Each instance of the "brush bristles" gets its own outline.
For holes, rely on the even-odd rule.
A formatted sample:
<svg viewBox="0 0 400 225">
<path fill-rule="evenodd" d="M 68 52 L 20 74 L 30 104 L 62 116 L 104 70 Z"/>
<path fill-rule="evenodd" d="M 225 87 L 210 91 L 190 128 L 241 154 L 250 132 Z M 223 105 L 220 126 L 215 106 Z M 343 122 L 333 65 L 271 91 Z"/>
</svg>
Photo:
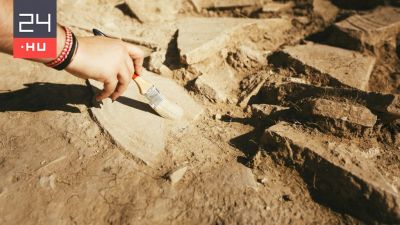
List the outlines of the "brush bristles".
<svg viewBox="0 0 400 225">
<path fill-rule="evenodd" d="M 182 108 L 175 104 L 169 101 L 168 99 L 164 98 L 162 102 L 157 106 L 154 109 L 159 115 L 165 118 L 173 120 L 177 120 L 182 119 L 184 113 L 183 112 Z"/>
<path fill-rule="evenodd" d="M 160 93 L 158 89 L 154 86 L 152 86 L 145 94 L 145 95 L 149 101 L 150 106 L 161 116 L 168 119 L 174 120 L 178 120 L 182 118 L 183 116 L 183 112 L 182 108 L 171 102 Z"/>
</svg>

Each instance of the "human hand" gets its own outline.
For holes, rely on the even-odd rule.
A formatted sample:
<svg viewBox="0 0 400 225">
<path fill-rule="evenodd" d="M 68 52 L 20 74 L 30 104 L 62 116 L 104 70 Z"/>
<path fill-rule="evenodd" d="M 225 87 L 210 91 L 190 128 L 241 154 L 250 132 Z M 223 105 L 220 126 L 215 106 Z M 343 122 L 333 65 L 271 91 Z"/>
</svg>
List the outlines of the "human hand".
<svg viewBox="0 0 400 225">
<path fill-rule="evenodd" d="M 111 100 L 115 100 L 126 91 L 134 73 L 141 75 L 142 71 L 142 66 L 144 58 L 144 52 L 138 47 L 120 40 L 98 36 L 96 37 L 92 37 L 78 38 L 79 43 L 79 47 L 74 59 L 66 69 L 69 72 L 78 77 L 85 79 L 92 79 L 104 83 L 104 89 L 100 94 L 96 96 L 96 100 L 100 101 L 111 96 Z"/>
</svg>

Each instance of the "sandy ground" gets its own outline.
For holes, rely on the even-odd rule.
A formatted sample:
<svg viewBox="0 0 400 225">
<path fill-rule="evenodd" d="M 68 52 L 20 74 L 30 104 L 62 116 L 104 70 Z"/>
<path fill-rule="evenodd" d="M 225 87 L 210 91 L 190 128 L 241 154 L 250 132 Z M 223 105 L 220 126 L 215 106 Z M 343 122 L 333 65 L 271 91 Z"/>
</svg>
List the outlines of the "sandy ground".
<svg viewBox="0 0 400 225">
<path fill-rule="evenodd" d="M 260 63 L 243 58 L 233 50 L 239 40 L 245 40 L 261 54 L 271 55 L 285 45 L 292 46 L 302 43 L 305 39 L 321 42 L 327 41 L 325 28 L 335 21 L 325 21 L 307 6 L 313 1 L 293 1 L 294 10 L 260 13 L 258 7 L 231 8 L 219 10 L 207 8 L 198 13 L 192 5 L 183 0 L 180 12 L 170 21 L 163 23 L 141 23 L 126 11 L 127 6 L 118 1 L 87 0 L 83 1 L 60 1 L 59 21 L 71 26 L 79 35 L 90 35 L 89 29 L 96 27 L 142 44 L 149 53 L 166 50 L 167 57 L 166 64 L 172 72 L 171 78 L 186 88 L 193 98 L 205 108 L 205 112 L 184 131 L 177 136 L 166 136 L 165 151 L 158 162 L 151 166 L 146 165 L 115 143 L 114 139 L 94 121 L 91 112 L 93 93 L 87 83 L 64 72 L 57 72 L 39 65 L 0 54 L 0 224 L 352 224 L 379 223 L 380 219 L 366 218 L 351 209 L 338 207 L 334 203 L 321 200 L 321 194 L 317 194 L 297 164 L 283 163 L 260 140 L 264 130 L 282 120 L 300 124 L 307 129 L 314 126 L 298 117 L 293 118 L 282 116 L 261 119 L 251 114 L 251 107 L 236 105 L 238 97 L 249 88 L 245 81 L 249 74 L 265 71 L 275 74 L 261 80 L 271 83 L 280 81 L 282 77 L 296 77 L 296 69 L 280 68 L 272 63 Z M 226 86 L 228 99 L 222 102 L 196 88 L 194 71 L 198 70 L 212 73 L 215 68 L 207 63 L 183 66 L 179 61 L 177 47 L 171 39 L 175 33 L 178 19 L 193 17 L 220 17 L 289 18 L 291 28 L 281 34 L 278 28 L 275 36 L 260 39 L 257 35 L 250 35 L 238 33 L 225 48 L 228 52 L 226 58 L 238 63 L 228 63 L 239 81 L 236 86 Z M 337 128 L 318 131 L 339 142 L 351 142 L 363 148 L 379 147 L 378 156 L 365 162 L 377 164 L 376 168 L 394 188 L 400 188 L 399 122 L 392 119 L 387 123 L 379 116 L 370 136 L 355 130 Z M 376 51 L 360 50 L 361 54 L 377 57 L 377 62 L 369 80 L 368 90 L 389 94 L 399 94 L 399 61 L 394 54 L 395 45 L 389 43 Z M 362 15 L 371 12 L 340 9 L 334 17 L 339 21 L 356 14 Z M 325 78 L 321 74 L 321 80 L 307 80 L 317 86 L 348 87 Z M 181 167 L 187 167 L 187 171 L 176 184 L 172 184 L 167 175 Z M 299 78 L 309 79 L 306 71 Z M 375 187 L 372 181 L 366 179 L 366 184 Z M 387 209 L 371 209 L 382 212 Z M 212 56 L 209 60 L 219 62 Z"/>
</svg>

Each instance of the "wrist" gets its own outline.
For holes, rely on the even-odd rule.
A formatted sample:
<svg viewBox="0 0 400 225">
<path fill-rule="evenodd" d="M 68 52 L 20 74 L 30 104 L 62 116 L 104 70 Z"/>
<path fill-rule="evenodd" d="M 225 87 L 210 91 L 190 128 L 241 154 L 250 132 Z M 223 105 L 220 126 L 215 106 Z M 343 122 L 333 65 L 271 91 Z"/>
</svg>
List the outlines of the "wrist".
<svg viewBox="0 0 400 225">
<path fill-rule="evenodd" d="M 56 57 L 54 58 L 44 58 L 32 59 L 32 61 L 40 62 L 45 64 L 50 62 L 56 59 L 61 53 L 65 45 L 66 41 L 66 34 L 65 30 L 62 26 L 58 25 L 57 26 L 57 44 Z"/>
<path fill-rule="evenodd" d="M 72 61 L 78 47 L 78 41 L 72 31 L 66 27 L 63 27 L 63 28 L 65 32 L 65 40 L 64 45 L 60 53 L 57 58 L 49 62 L 45 63 L 48 67 L 51 67 L 57 70 L 64 70 Z"/>
</svg>

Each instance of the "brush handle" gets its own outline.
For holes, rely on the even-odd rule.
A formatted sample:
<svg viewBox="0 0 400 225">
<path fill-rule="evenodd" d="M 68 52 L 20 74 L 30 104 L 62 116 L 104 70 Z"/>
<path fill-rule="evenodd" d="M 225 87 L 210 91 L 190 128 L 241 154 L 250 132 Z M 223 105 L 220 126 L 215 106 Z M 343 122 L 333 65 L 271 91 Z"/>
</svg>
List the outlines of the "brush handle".
<svg viewBox="0 0 400 225">
<path fill-rule="evenodd" d="M 137 75 L 135 75 L 133 79 L 137 85 L 141 94 L 143 95 L 151 88 L 152 88 L 153 85 L 141 77 Z"/>
</svg>

